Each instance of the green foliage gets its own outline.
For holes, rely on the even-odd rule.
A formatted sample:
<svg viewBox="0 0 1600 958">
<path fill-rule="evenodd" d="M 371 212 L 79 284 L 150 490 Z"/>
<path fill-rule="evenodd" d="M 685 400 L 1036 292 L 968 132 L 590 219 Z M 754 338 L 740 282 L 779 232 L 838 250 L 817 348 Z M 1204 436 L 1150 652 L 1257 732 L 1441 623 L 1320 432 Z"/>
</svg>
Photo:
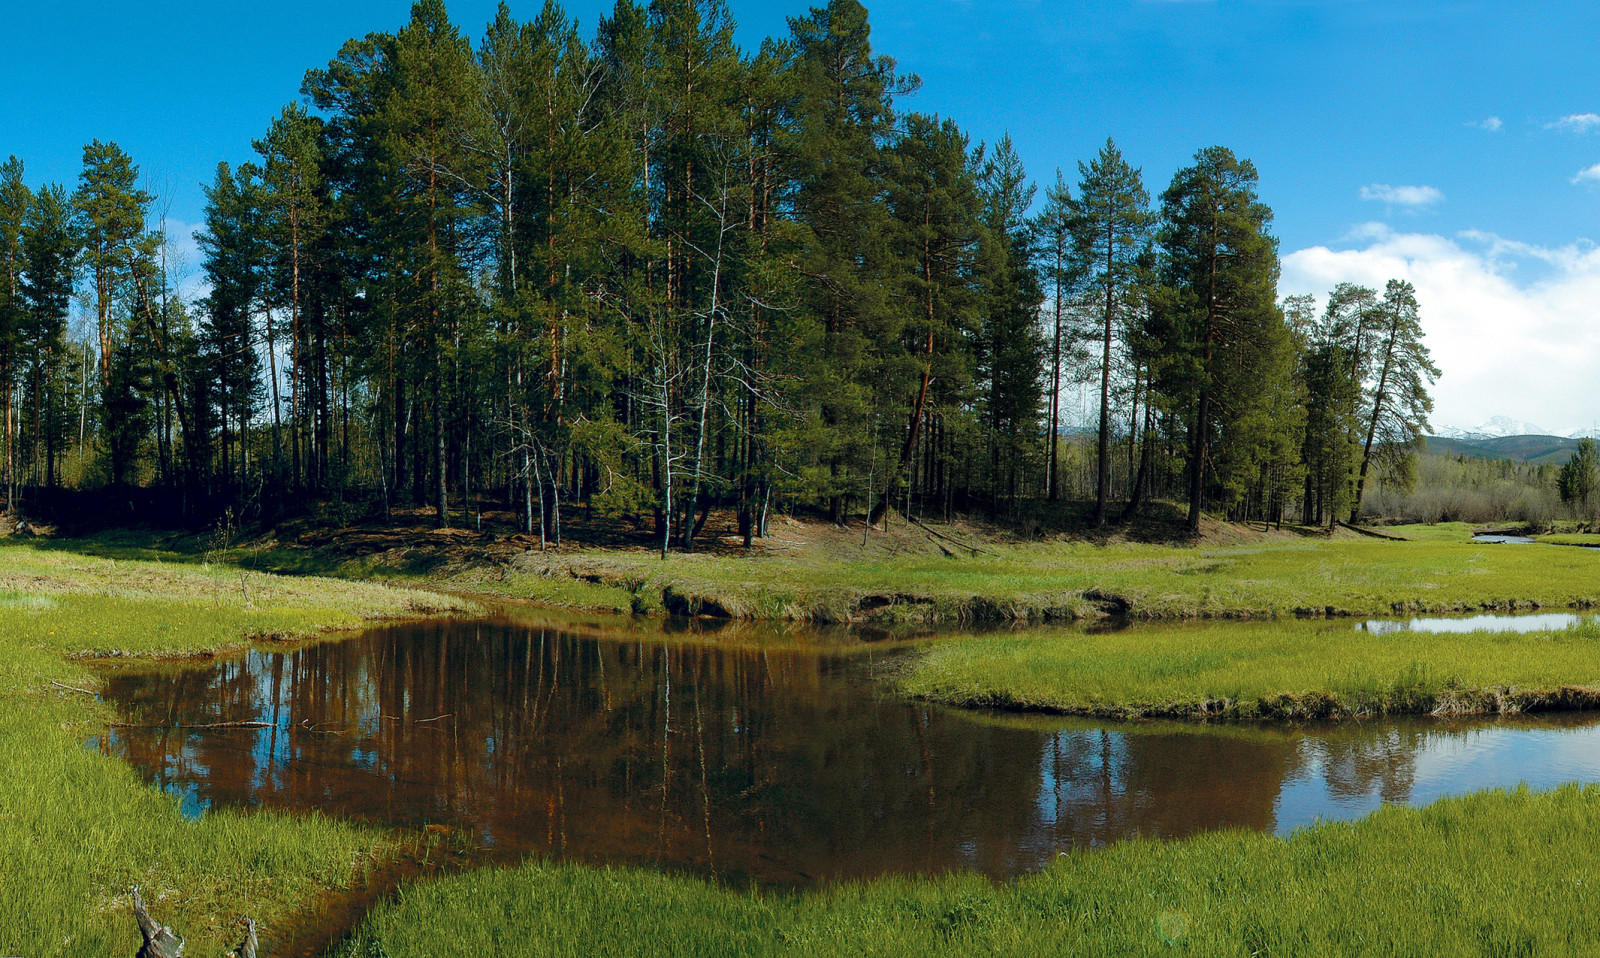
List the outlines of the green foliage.
<svg viewBox="0 0 1600 958">
<path fill-rule="evenodd" d="M 832 0 L 788 21 L 788 35 L 741 50 L 724 0 L 619 1 L 591 39 L 555 0 L 523 22 L 503 3 L 475 43 L 438 0 L 417 0 L 403 24 L 349 41 L 301 86 L 311 106 L 288 105 L 267 121 L 252 164 L 222 165 L 207 192 L 203 302 L 181 303 L 131 157 L 114 144 L 91 143 L 73 200 L 74 230 L 36 248 L 83 246 L 77 265 L 94 311 L 96 376 L 69 389 L 58 318 L 70 257 L 39 261 L 39 318 L 19 321 L 12 291 L 0 305 L 0 379 L 33 408 L 22 460 L 52 480 L 73 397 L 82 427 L 71 456 L 117 481 L 155 481 L 272 521 L 303 499 L 363 487 L 386 507 L 429 504 L 441 526 L 490 494 L 515 505 L 523 531 L 560 543 L 563 511 L 574 498 L 610 514 L 648 512 L 663 549 L 693 550 L 710 509 L 731 510 L 751 546 L 773 511 L 820 507 L 836 522 L 854 513 L 983 511 L 1034 524 L 1030 501 L 1094 486 L 1096 525 L 1105 524 L 1111 499 L 1177 498 L 1187 466 L 1192 529 L 1208 501 L 1236 517 L 1283 519 L 1309 469 L 1302 509 L 1322 515 L 1360 495 L 1340 486 L 1348 380 L 1300 430 L 1300 408 L 1319 402 L 1307 349 L 1343 347 L 1356 387 L 1374 390 L 1374 459 L 1391 485 L 1404 474 L 1403 437 L 1419 423 L 1426 356 L 1411 347 L 1415 300 L 1394 286 L 1384 308 L 1330 304 L 1330 335 L 1290 337 L 1275 304 L 1276 250 L 1252 165 L 1219 146 L 1201 150 L 1164 195 L 1158 231 L 1140 174 L 1111 142 L 1082 164 L 1076 199 L 1060 176 L 1039 222 L 1030 217 L 1035 191 L 1008 134 L 978 149 L 953 119 L 900 113 L 896 100 L 919 84 L 873 47 L 867 10 L 856 0 Z M 1062 384 L 1099 375 L 1097 454 L 1089 467 L 1063 471 Z M 18 216 L 60 199 L 27 200 L 18 163 L 0 217 L 0 260 L 15 278 Z"/>
<path fill-rule="evenodd" d="M 1563 502 L 1573 505 L 1587 514 L 1592 514 L 1600 494 L 1600 447 L 1593 438 L 1583 438 L 1567 463 L 1562 466 L 1557 476 L 1557 487 Z"/>
<path fill-rule="evenodd" d="M 1207 470 L 1214 450 L 1233 445 L 1232 433 L 1258 409 L 1268 392 L 1261 389 L 1262 378 L 1283 375 L 1283 365 L 1268 360 L 1280 354 L 1287 331 L 1276 301 L 1277 258 L 1275 241 L 1267 232 L 1272 212 L 1256 195 L 1256 168 L 1219 146 L 1197 152 L 1194 165 L 1178 171 L 1162 198 L 1160 292 L 1151 330 L 1161 349 L 1155 382 L 1178 409 L 1188 431 L 1189 528 L 1197 533 Z"/>
</svg>

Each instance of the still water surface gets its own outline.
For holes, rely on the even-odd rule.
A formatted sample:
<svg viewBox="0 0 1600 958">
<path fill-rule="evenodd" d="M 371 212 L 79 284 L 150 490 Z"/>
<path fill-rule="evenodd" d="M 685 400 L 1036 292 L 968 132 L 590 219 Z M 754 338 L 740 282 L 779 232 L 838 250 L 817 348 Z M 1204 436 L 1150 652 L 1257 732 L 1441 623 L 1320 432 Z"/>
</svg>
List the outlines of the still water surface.
<svg viewBox="0 0 1600 958">
<path fill-rule="evenodd" d="M 1600 716 L 1488 721 L 1423 719 L 1286 728 L 1109 723 L 954 711 L 886 696 L 880 672 L 905 652 L 889 648 L 732 647 L 578 633 L 559 627 L 488 621 L 408 624 L 378 629 L 356 638 L 165 672 L 112 672 L 107 696 L 136 728 L 116 728 L 90 742 L 176 795 L 191 815 L 221 805 L 314 809 L 390 826 L 440 826 L 475 842 L 481 860 L 513 860 L 532 853 L 560 860 L 639 864 L 772 886 L 800 887 L 843 878 L 965 869 L 1002 879 L 1041 868 L 1060 851 L 1137 835 L 1175 837 L 1231 825 L 1283 833 L 1316 820 L 1357 818 L 1386 802 L 1413 804 L 1487 787 L 1600 779 Z M 175 728 L 245 721 L 265 723 L 264 728 Z"/>
</svg>

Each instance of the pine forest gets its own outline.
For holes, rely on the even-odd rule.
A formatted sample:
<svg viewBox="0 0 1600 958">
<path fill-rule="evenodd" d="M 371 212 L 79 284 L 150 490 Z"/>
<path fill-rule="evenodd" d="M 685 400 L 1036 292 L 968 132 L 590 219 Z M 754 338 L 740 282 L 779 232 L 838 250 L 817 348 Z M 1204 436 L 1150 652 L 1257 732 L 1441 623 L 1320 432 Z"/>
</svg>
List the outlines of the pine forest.
<svg viewBox="0 0 1600 958">
<path fill-rule="evenodd" d="M 789 19 L 789 34 L 740 50 L 723 0 L 624 0 L 590 33 L 552 0 L 528 23 L 504 6 L 475 40 L 436 0 L 418 0 L 401 29 L 348 41 L 263 128 L 252 155 L 217 164 L 192 285 L 183 285 L 138 161 L 112 142 L 90 142 L 76 183 L 30 185 L 18 158 L 0 167 L 0 360 L 7 506 L 63 488 L 160 490 L 187 518 L 280 517 L 314 500 L 429 509 L 440 526 L 467 524 L 491 502 L 550 544 L 573 509 L 634 521 L 664 553 L 694 549 L 713 510 L 732 516 L 748 545 L 780 510 L 806 510 L 835 520 L 976 513 L 1013 521 L 1071 513 L 1096 526 L 1127 521 L 1155 501 L 1175 503 L 1195 531 L 1203 510 L 1272 523 L 1350 521 L 1377 476 L 1403 481 L 1430 408 L 1431 365 L 1411 284 L 1341 285 L 1325 297 L 1278 298 L 1278 250 L 1253 163 L 1222 146 L 1201 147 L 1157 195 L 1112 140 L 1038 191 L 1009 137 L 977 142 L 952 119 L 915 111 L 917 80 L 871 46 L 868 13 L 856 0 L 834 0 Z"/>
</svg>

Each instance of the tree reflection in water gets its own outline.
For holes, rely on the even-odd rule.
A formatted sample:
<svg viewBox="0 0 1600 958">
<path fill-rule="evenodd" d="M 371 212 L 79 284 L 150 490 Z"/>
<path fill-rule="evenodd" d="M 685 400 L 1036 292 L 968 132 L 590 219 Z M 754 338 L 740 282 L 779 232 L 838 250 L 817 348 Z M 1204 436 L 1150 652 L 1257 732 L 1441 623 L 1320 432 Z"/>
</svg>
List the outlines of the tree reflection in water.
<svg viewBox="0 0 1600 958">
<path fill-rule="evenodd" d="M 475 839 L 489 859 L 513 860 L 530 853 L 558 859 L 643 864 L 781 887 L 884 874 L 969 870 L 1000 878 L 1039 869 L 1062 848 L 1099 845 L 1131 835 L 1176 837 L 1227 826 L 1283 831 L 1318 817 L 1350 817 L 1382 802 L 1413 800 L 1421 755 L 1472 752 L 1464 743 L 1540 731 L 1502 724 L 1369 723 L 1297 731 L 993 718 L 906 702 L 882 694 L 862 658 L 801 649 L 729 648 L 638 637 L 599 638 L 505 622 L 397 624 L 356 638 L 165 672 L 112 672 L 108 696 L 136 727 L 112 730 L 93 745 L 128 760 L 150 780 L 180 795 L 191 814 L 220 804 L 306 808 L 396 826 L 444 825 Z M 1593 743 L 1593 727 L 1580 721 L 1554 743 L 1569 754 L 1574 733 Z M 178 729 L 176 725 L 264 722 L 264 729 Z"/>
</svg>

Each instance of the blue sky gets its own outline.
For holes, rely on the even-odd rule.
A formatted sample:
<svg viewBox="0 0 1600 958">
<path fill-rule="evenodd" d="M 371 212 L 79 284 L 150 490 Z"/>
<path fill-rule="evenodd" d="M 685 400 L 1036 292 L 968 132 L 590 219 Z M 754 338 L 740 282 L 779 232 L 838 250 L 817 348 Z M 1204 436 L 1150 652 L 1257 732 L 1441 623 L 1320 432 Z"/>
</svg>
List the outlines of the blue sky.
<svg viewBox="0 0 1600 958">
<path fill-rule="evenodd" d="M 925 83 L 902 107 L 952 116 L 977 140 L 1011 133 L 1031 173 L 1043 186 L 1059 166 L 1074 183 L 1077 165 L 1112 135 L 1156 194 L 1199 147 L 1220 143 L 1255 161 L 1285 259 L 1283 292 L 1323 292 L 1340 278 L 1377 285 L 1396 275 L 1417 283 L 1430 343 L 1445 374 L 1438 385 L 1435 423 L 1469 427 L 1500 414 L 1570 433 L 1600 417 L 1589 386 L 1600 359 L 1600 257 L 1589 240 L 1600 234 L 1600 100 L 1592 74 L 1600 7 L 1577 3 L 1393 2 L 1367 0 L 873 0 L 874 45 Z M 402 0 L 257 4 L 58 1 L 11 5 L 0 80 L 0 153 L 23 158 L 31 183 L 75 180 L 85 142 L 114 139 L 132 154 L 166 202 L 173 232 L 186 232 L 201 219 L 201 188 L 219 160 L 243 161 L 271 115 L 296 95 L 304 70 L 327 63 L 346 38 L 402 26 L 410 5 Z M 754 47 L 807 5 L 729 0 L 743 46 Z M 495 10 L 493 0 L 454 0 L 450 15 L 474 38 Z M 570 0 L 565 7 L 590 31 L 611 0 Z M 513 14 L 531 20 L 540 3 L 520 0 Z"/>
</svg>

